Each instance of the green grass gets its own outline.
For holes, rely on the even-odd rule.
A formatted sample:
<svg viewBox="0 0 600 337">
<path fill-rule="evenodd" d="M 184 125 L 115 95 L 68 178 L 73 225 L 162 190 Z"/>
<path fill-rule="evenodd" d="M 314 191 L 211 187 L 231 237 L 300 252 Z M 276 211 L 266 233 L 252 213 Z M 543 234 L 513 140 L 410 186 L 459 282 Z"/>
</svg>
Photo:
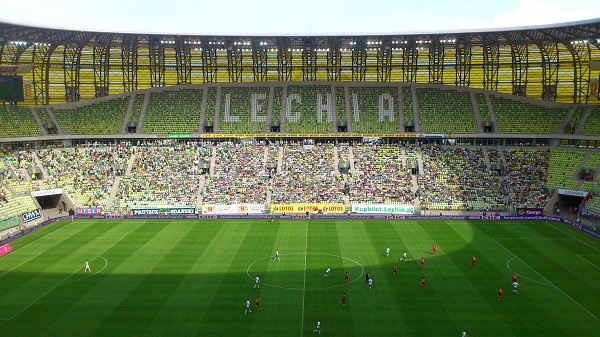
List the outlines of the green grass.
<svg viewBox="0 0 600 337">
<path fill-rule="evenodd" d="M 231 221 L 153 220 L 144 221 L 81 220 L 55 224 L 12 242 L 13 252 L 0 259 L 0 335 L 12 336 L 310 336 L 318 319 L 322 321 L 322 334 L 327 336 L 458 336 L 464 328 L 473 336 L 597 336 L 600 326 L 600 242 L 563 224 L 538 222 L 462 221 L 434 221 L 282 220 L 271 223 L 264 220 Z M 261 297 L 261 308 L 245 315 L 245 300 L 249 298 L 253 306 L 256 295 Z M 518 295 L 511 293 L 511 274 L 517 272 L 521 284 Z M 369 272 L 374 281 L 372 291 L 364 283 L 364 272 Z M 497 288 L 505 288 L 504 301 L 497 302 Z M 256 274 L 264 281 L 259 290 L 253 288 Z M 348 294 L 348 304 L 343 307 L 339 302 L 342 292 Z M 413 261 L 398 262 L 405 249 Z M 92 273 L 85 273 L 83 269 L 86 259 L 90 260 Z M 280 249 L 281 261 L 271 260 L 275 249 Z M 344 271 L 350 274 L 350 284 L 342 284 Z M 420 289 L 421 276 L 428 278 L 426 288 Z M 425 268 L 420 269 L 417 262 L 423 256 L 426 260 Z M 332 268 L 329 278 L 322 277 L 328 265 Z M 392 255 L 386 259 L 383 251 L 389 245 Z M 400 271 L 392 277 L 392 267 L 396 262 Z M 430 254 L 433 243 L 438 245 L 437 255 Z M 477 256 L 477 265 L 471 268 L 472 255 Z"/>
</svg>

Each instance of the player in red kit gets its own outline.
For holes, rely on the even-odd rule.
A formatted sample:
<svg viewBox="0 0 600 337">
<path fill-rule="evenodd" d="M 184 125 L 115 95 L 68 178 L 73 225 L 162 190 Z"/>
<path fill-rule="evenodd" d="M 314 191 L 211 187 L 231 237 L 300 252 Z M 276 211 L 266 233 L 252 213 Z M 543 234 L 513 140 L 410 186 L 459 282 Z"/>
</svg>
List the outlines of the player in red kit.
<svg viewBox="0 0 600 337">
<path fill-rule="evenodd" d="M 518 275 L 514 274 L 512 276 L 512 282 L 517 282 L 517 276 Z"/>
<path fill-rule="evenodd" d="M 397 272 L 397 265 L 394 265 L 393 270 L 393 271 L 392 275 L 395 276 Z"/>
<path fill-rule="evenodd" d="M 426 281 L 425 277 L 422 277 L 421 284 L 421 288 L 424 288 L 426 283 Z"/>
<path fill-rule="evenodd" d="M 260 301 L 259 297 L 256 297 L 255 304 L 255 309 L 260 309 Z"/>
<path fill-rule="evenodd" d="M 341 299 L 339 303 L 343 304 L 344 306 L 346 303 L 346 296 L 345 291 L 342 295 Z"/>
<path fill-rule="evenodd" d="M 344 277 L 344 283 L 349 283 L 349 277 L 348 272 L 345 272 Z"/>
<path fill-rule="evenodd" d="M 474 266 L 475 266 L 476 262 L 476 258 L 477 257 L 473 256 L 472 257 L 471 265 Z"/>
<path fill-rule="evenodd" d="M 421 269 L 424 265 L 425 261 L 423 257 L 422 258 L 420 264 L 421 264 L 420 267 Z"/>
<path fill-rule="evenodd" d="M 498 301 L 501 301 L 502 299 L 503 292 L 503 288 L 501 286 L 498 290 Z"/>
<path fill-rule="evenodd" d="M 435 255 L 437 250 L 437 245 L 434 244 L 433 246 L 433 250 L 432 248 L 433 255 Z"/>
</svg>

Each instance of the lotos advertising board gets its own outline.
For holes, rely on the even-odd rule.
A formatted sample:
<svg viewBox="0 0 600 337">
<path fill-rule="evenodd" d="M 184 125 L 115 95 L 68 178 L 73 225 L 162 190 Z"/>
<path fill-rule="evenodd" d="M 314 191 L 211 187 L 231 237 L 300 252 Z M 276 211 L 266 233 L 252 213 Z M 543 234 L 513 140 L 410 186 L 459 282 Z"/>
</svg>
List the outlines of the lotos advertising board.
<svg viewBox="0 0 600 337">
<path fill-rule="evenodd" d="M 352 204 L 352 212 L 362 214 L 366 213 L 375 214 L 410 214 L 414 214 L 414 205 L 384 204 Z"/>
<path fill-rule="evenodd" d="M 235 204 L 233 205 L 217 204 L 202 205 L 202 213 L 205 214 L 262 214 L 265 212 L 265 208 L 264 204 Z"/>
<path fill-rule="evenodd" d="M 131 208 L 131 215 L 137 216 L 148 215 L 178 215 L 195 214 L 195 207 L 147 207 L 143 208 Z"/>
<path fill-rule="evenodd" d="M 276 214 L 289 213 L 311 213 L 334 214 L 341 214 L 345 213 L 346 209 L 344 204 L 313 203 L 312 203 L 293 203 L 289 204 L 271 204 L 271 212 Z"/>
<path fill-rule="evenodd" d="M 543 214 L 544 209 L 542 208 L 518 208 L 516 209 L 518 217 L 519 216 L 542 216 Z"/>
</svg>

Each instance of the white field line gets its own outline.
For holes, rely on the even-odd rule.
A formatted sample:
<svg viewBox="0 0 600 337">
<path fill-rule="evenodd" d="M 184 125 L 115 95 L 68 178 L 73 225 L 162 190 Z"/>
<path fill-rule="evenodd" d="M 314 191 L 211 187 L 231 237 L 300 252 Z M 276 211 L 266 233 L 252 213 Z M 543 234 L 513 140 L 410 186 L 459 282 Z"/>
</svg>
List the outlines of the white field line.
<svg viewBox="0 0 600 337">
<path fill-rule="evenodd" d="M 574 299 L 559 288 L 542 275 L 511 251 L 494 238 L 492 238 L 496 243 L 502 247 L 520 261 L 536 273 L 541 277 L 553 287 L 555 288 L 572 301 L 579 306 L 584 310 L 590 315 L 598 321 L 600 321 L 600 319 L 593 314 L 587 309 L 578 302 L 574 300 Z"/>
<path fill-rule="evenodd" d="M 593 266 L 599 269 L 600 269 L 600 267 L 595 264 L 592 262 L 586 259 L 582 256 L 581 255 L 577 255 L 578 257 L 587 262 Z"/>
<path fill-rule="evenodd" d="M 75 223 L 73 222 L 69 223 L 68 223 L 60 228 L 57 229 L 41 237 L 18 249 L 12 252 L 14 253 L 19 251 L 40 240 L 54 233 L 63 229 L 71 224 Z"/>
<path fill-rule="evenodd" d="M 306 225 L 305 243 L 304 260 L 304 271 L 303 282 L 302 301 L 302 305 L 301 326 L 301 332 L 300 336 L 302 337 L 304 329 L 303 325 L 304 321 L 305 303 L 306 283 L 307 261 L 308 239 L 308 230 L 309 224 L 307 220 Z"/>
<path fill-rule="evenodd" d="M 575 237 L 569 233 L 551 224 L 550 225 L 550 226 L 563 233 L 578 241 L 591 248 L 597 251 L 598 252 L 600 252 L 600 250 L 597 248 Z"/>
<path fill-rule="evenodd" d="M 19 267 L 24 264 L 42 254 L 40 253 L 20 253 L 23 254 L 30 254 L 35 255 L 21 263 L 11 269 L 4 272 L 5 273 L 0 274 L 0 278 L 1 277 Z"/>
<path fill-rule="evenodd" d="M 545 283 L 534 280 L 525 276 L 521 274 L 516 273 L 515 271 L 510 268 L 509 263 L 516 258 L 514 256 L 513 258 L 507 261 L 506 265 L 508 270 L 512 272 L 513 274 L 517 275 L 522 278 L 526 279 L 532 282 L 547 286 L 553 286 L 553 285 L 549 283 Z"/>
<path fill-rule="evenodd" d="M 53 290 L 59 286 L 63 284 L 70 278 L 81 270 L 84 267 L 81 267 L 75 270 L 75 271 L 60 282 L 55 285 L 43 294 L 33 301 L 10 318 L 0 318 L 0 320 L 6 321 L 7 320 L 12 320 L 37 302 L 44 297 Z M 91 258 L 92 261 L 99 257 L 115 245 L 121 241 L 124 237 L 121 237 L 120 239 L 107 248 L 92 259 Z"/>
</svg>

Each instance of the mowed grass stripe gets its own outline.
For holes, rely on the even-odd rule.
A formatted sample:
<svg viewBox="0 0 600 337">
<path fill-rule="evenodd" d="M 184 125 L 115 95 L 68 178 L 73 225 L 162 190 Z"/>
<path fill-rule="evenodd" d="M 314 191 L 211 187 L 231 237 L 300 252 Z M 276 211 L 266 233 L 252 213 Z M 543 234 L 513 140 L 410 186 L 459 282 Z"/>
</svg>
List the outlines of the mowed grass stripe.
<svg viewBox="0 0 600 337">
<path fill-rule="evenodd" d="M 46 261 L 40 265 L 36 263 L 37 257 L 15 269 L 20 278 L 11 280 L 0 276 L 0 289 L 20 288 L 30 279 L 46 282 L 56 274 L 65 275 L 71 265 L 81 269 L 87 257 L 92 258 L 122 237 L 120 241 L 101 255 L 109 261 L 107 268 L 97 274 L 76 273 L 14 319 L 0 322 L 0 333 L 13 336 L 115 336 L 298 336 L 311 335 L 317 319 L 323 321 L 323 334 L 330 336 L 408 335 L 413 336 L 454 336 L 464 329 L 477 336 L 552 336 L 557 335 L 596 336 L 600 325 L 569 296 L 595 314 L 599 297 L 596 280 L 600 278 L 598 241 L 558 223 L 485 221 L 375 221 L 310 219 L 310 221 L 227 220 L 91 221 L 52 225 L 13 242 L 13 247 L 20 246 L 23 252 L 0 257 L 0 271 L 16 264 L 15 255 L 21 259 L 43 249 Z M 252 289 L 254 282 L 246 273 L 250 263 L 265 258 L 255 268 L 264 281 L 274 280 L 286 284 L 303 284 L 304 253 L 307 223 L 309 230 L 305 308 L 305 317 L 302 323 L 302 290 L 261 286 L 260 290 Z M 368 290 L 363 276 L 355 283 L 343 285 L 343 273 L 348 268 L 351 281 L 361 272 L 359 266 L 344 257 L 356 260 L 374 277 L 374 290 Z M 539 283 L 521 279 L 520 295 L 511 294 L 509 266 Z M 256 295 L 261 295 L 262 306 L 259 311 L 244 316 L 244 300 L 249 297 L 253 306 Z M 499 282 L 505 289 L 505 300 L 499 304 L 495 298 Z M 342 291 L 348 292 L 348 305 L 344 308 L 338 302 Z M 414 261 L 397 262 L 405 248 Z M 280 249 L 282 262 L 272 261 L 274 249 Z M 388 259 L 382 256 L 388 240 L 392 253 Z M 422 254 L 428 261 L 421 271 L 417 263 Z M 321 276 L 329 263 L 332 268 L 331 278 Z M 104 261 L 92 261 L 92 272 L 104 265 Z M 434 242 L 440 246 L 435 256 L 428 255 Z M 419 287 L 422 274 L 429 280 L 425 289 Z M 398 276 L 390 276 L 395 261 L 398 265 Z M 477 255 L 477 265 L 471 269 L 470 258 Z M 0 307 L 11 304 L 0 301 Z"/>
</svg>

